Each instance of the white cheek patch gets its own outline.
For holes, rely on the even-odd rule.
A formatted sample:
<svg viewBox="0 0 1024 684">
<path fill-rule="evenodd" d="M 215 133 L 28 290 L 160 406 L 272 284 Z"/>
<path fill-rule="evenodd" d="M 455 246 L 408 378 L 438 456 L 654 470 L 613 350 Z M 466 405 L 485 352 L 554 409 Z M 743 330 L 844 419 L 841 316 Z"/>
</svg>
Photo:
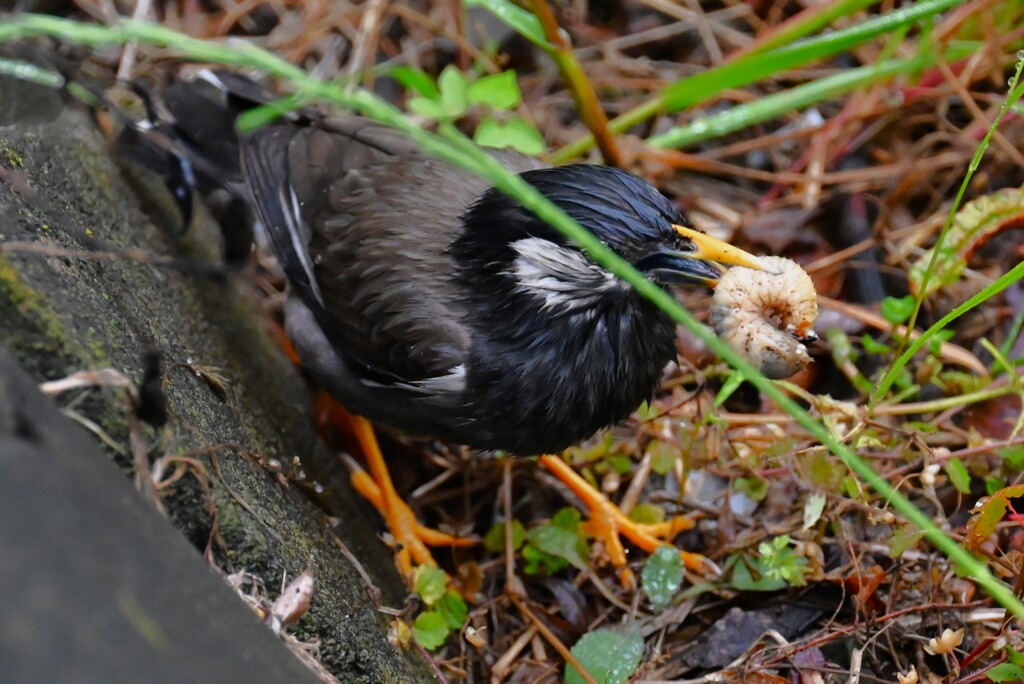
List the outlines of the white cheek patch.
<svg viewBox="0 0 1024 684">
<path fill-rule="evenodd" d="M 543 309 L 570 311 L 591 307 L 612 291 L 623 290 L 627 287 L 611 274 L 592 262 L 581 252 L 575 249 L 559 245 L 543 238 L 530 237 L 516 241 L 511 246 L 518 254 L 509 273 L 516 281 L 521 291 L 534 295 L 543 301 Z"/>
</svg>

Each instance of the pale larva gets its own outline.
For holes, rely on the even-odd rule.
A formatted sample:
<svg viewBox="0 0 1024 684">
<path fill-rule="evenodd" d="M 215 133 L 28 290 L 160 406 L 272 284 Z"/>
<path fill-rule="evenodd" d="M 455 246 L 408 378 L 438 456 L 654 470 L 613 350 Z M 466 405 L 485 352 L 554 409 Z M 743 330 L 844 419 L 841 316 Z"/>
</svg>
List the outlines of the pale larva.
<svg viewBox="0 0 1024 684">
<path fill-rule="evenodd" d="M 716 286 L 711 308 L 711 320 L 716 334 L 766 376 L 773 379 L 787 378 L 802 370 L 811 360 L 804 343 L 817 339 L 812 327 L 818 315 L 817 297 L 813 283 L 805 271 L 793 261 L 779 257 L 761 257 L 760 261 L 769 269 L 776 270 L 776 274 L 739 267 L 729 268 Z"/>
</svg>

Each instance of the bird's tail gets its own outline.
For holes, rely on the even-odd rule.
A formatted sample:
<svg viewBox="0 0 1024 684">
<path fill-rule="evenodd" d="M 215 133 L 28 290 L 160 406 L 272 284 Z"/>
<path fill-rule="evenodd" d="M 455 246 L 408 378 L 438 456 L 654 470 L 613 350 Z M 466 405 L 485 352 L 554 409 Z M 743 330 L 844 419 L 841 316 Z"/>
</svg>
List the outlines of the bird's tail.
<svg viewBox="0 0 1024 684">
<path fill-rule="evenodd" d="M 246 192 L 240 157 L 240 138 L 235 126 L 238 116 L 245 111 L 273 101 L 273 94 L 255 82 L 238 74 L 223 71 L 201 70 L 190 79 L 177 81 L 155 93 L 138 84 L 132 84 L 132 88 L 145 105 L 146 118 L 122 127 L 113 142 L 118 154 L 159 174 L 174 198 L 181 216 L 183 231 L 192 221 L 196 194 L 201 195 L 221 226 L 224 238 L 224 256 L 226 261 L 236 261 L 248 255 L 253 244 L 255 216 Z"/>
</svg>

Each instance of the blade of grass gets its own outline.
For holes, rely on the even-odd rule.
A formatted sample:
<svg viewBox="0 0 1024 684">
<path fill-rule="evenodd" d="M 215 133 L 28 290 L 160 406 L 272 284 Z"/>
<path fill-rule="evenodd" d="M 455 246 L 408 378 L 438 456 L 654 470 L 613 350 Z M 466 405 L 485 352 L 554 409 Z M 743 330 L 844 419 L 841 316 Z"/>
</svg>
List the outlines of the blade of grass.
<svg viewBox="0 0 1024 684">
<path fill-rule="evenodd" d="M 753 45 L 732 55 L 732 57 L 738 57 L 742 55 L 760 53 L 791 43 L 826 27 L 841 19 L 877 3 L 880 0 L 839 0 L 841 1 L 809 6 L 778 26 L 771 29 Z"/>
<path fill-rule="evenodd" d="M 927 284 L 934 273 L 941 246 L 949 232 L 967 189 L 993 136 L 1007 111 L 1024 95 L 1024 85 L 1019 84 L 1021 74 L 1024 69 L 1024 54 L 1017 64 L 1015 73 L 1010 82 L 1010 91 L 998 113 L 975 152 L 939 235 L 927 269 L 923 277 L 916 297 L 914 310 L 906 325 L 909 331 L 913 329 L 923 301 L 923 293 L 927 291 Z M 928 341 L 933 335 L 961 315 L 991 297 L 996 295 L 1024 276 L 1023 263 L 1019 265 L 945 316 L 908 346 L 889 368 L 870 397 L 868 403 L 869 410 L 888 392 L 896 378 L 910 360 Z"/>
<path fill-rule="evenodd" d="M 673 128 L 660 135 L 649 138 L 648 144 L 655 147 L 678 149 L 701 141 L 735 132 L 755 124 L 774 119 L 893 76 L 914 72 L 933 65 L 938 61 L 938 56 L 933 53 L 910 58 L 890 60 L 876 65 L 850 69 L 777 93 L 736 106 L 715 115 L 695 118 L 683 126 Z M 975 53 L 979 46 L 975 43 L 967 44 L 960 43 L 950 47 L 943 58 L 953 60 Z"/>
<path fill-rule="evenodd" d="M 208 44 L 159 26 L 127 20 L 109 27 L 80 24 L 71 20 L 21 14 L 0 25 L 0 40 L 48 35 L 71 42 L 104 46 L 136 40 L 169 48 L 188 58 L 256 68 L 287 80 L 300 94 L 319 97 L 350 107 L 405 132 L 426 151 L 485 178 L 573 240 L 606 269 L 629 284 L 700 339 L 837 456 L 911 522 L 965 574 L 1017 618 L 1024 619 L 1024 606 L 1007 585 L 993 576 L 985 564 L 971 555 L 849 448 L 840 439 L 783 392 L 781 388 L 753 369 L 737 352 L 728 347 L 671 296 L 573 220 L 519 176 L 509 172 L 497 160 L 450 127 L 445 138 L 423 131 L 396 109 L 368 91 L 358 90 L 348 94 L 336 84 L 324 83 L 278 57 L 255 46 Z"/>
<path fill-rule="evenodd" d="M 903 9 L 897 10 L 850 28 L 829 33 L 788 46 L 765 52 L 745 55 L 733 59 L 719 67 L 676 81 L 654 98 L 611 120 L 608 125 L 613 132 L 622 133 L 662 112 L 672 113 L 710 100 L 728 89 L 743 86 L 762 79 L 777 75 L 783 71 L 827 58 L 879 36 L 917 22 L 962 3 L 967 0 L 923 0 Z M 586 136 L 554 152 L 551 159 L 557 164 L 584 154 L 594 143 L 593 136 Z"/>
</svg>

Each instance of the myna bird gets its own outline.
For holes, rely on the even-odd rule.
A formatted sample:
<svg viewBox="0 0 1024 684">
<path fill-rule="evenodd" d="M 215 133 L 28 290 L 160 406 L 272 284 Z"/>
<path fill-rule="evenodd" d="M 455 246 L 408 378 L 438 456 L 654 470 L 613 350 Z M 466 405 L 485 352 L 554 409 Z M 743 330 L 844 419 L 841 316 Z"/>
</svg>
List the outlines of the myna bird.
<svg viewBox="0 0 1024 684">
<path fill-rule="evenodd" d="M 357 116 L 273 124 L 241 138 L 239 152 L 245 187 L 287 276 L 286 328 L 304 367 L 319 384 L 357 415 L 403 434 L 434 437 L 480 449 L 524 455 L 554 454 L 623 419 L 654 394 L 666 365 L 675 358 L 675 325 L 667 315 L 514 200 L 472 174 L 425 155 L 404 135 Z M 762 268 L 758 258 L 694 230 L 673 203 L 642 179 L 615 168 L 583 164 L 553 167 L 513 152 L 494 152 L 498 159 L 658 284 L 714 286 L 723 271 L 716 263 Z M 590 530 L 601 535 L 616 566 L 626 565 L 620 533 L 649 552 L 690 523 L 686 518 L 650 528 L 634 523 L 556 456 L 542 456 L 542 463 L 569 485 L 590 510 Z M 364 422 L 356 429 L 376 485 L 362 488 L 381 511 L 400 547 L 399 566 L 406 575 L 414 564 L 434 563 L 424 543 L 451 541 L 419 526 L 393 486 L 372 431 Z M 228 89 L 205 89 L 203 97 L 223 99 Z M 684 553 L 689 567 L 701 569 L 703 557 Z M 192 101 L 179 112 L 204 110 Z"/>
</svg>

